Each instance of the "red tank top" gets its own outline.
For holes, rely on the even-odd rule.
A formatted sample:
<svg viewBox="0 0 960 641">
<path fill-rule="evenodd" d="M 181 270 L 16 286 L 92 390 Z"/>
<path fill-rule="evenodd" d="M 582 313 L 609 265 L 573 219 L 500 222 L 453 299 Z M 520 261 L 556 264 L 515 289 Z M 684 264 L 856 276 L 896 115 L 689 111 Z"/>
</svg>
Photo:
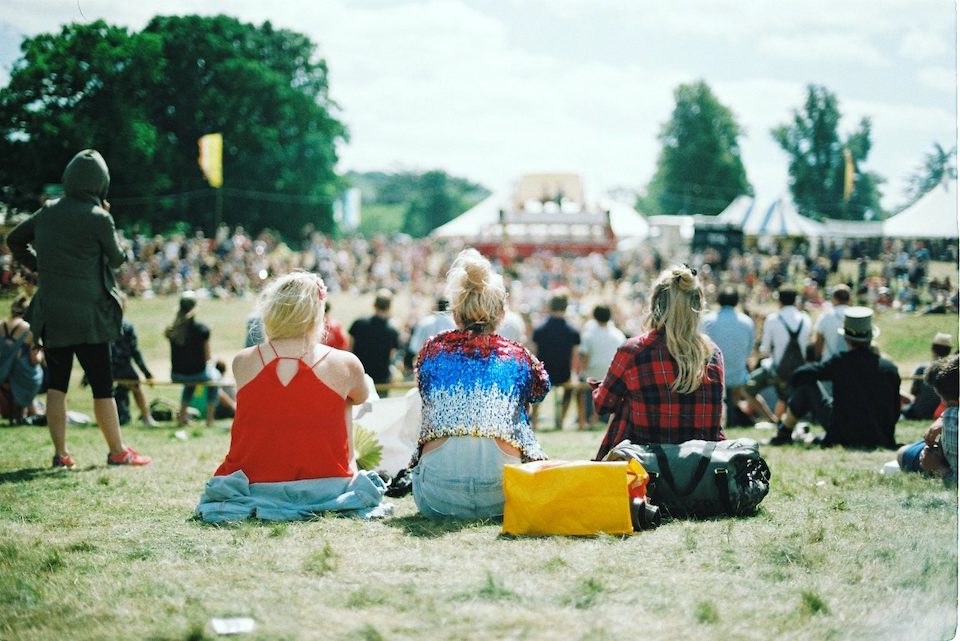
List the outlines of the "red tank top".
<svg viewBox="0 0 960 641">
<path fill-rule="evenodd" d="M 308 479 L 350 476 L 347 425 L 349 407 L 346 401 L 317 377 L 312 369 L 329 354 L 329 349 L 311 367 L 298 358 L 277 356 L 237 392 L 237 412 L 232 424 L 230 449 L 214 476 L 225 476 L 241 469 L 252 483 L 290 481 Z M 285 386 L 277 375 L 277 365 L 282 360 L 296 360 L 299 369 Z M 258 353 L 263 363 L 263 357 L 258 345 Z"/>
</svg>

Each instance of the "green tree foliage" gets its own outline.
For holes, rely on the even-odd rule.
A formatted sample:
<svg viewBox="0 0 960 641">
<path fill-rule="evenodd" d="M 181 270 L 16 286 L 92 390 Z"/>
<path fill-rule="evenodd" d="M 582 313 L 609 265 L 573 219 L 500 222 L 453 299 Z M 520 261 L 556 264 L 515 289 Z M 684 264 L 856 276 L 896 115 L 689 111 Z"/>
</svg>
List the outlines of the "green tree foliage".
<svg viewBox="0 0 960 641">
<path fill-rule="evenodd" d="M 374 172 L 361 173 L 351 172 L 344 177 L 350 184 L 361 189 L 362 197 L 361 231 L 368 234 L 377 233 L 389 234 L 399 231 L 418 237 L 426 236 L 434 229 L 462 213 L 490 193 L 485 187 L 463 178 L 452 176 L 441 170 L 424 172 L 400 172 L 396 173 Z"/>
<path fill-rule="evenodd" d="M 43 35 L 24 41 L 24 56 L 12 71 L 10 85 L 0 91 L 0 136 L 3 140 L 0 174 L 19 193 L 35 197 L 42 182 L 56 182 L 66 160 L 83 146 L 100 148 L 112 169 L 114 212 L 121 224 L 141 220 L 163 229 L 178 220 L 212 231 L 214 196 L 197 166 L 198 137 L 216 131 L 224 136 L 224 221 L 258 230 L 267 226 L 293 237 L 307 224 L 328 232 L 333 229 L 332 201 L 341 184 L 334 172 L 337 142 L 346 139 L 346 130 L 335 116 L 337 108 L 329 96 L 326 63 L 317 57 L 316 46 L 303 34 L 273 28 L 269 21 L 258 27 L 229 17 L 178 16 L 153 18 L 142 33 L 134 34 L 102 23 L 67 26 L 59 35 Z"/>
<path fill-rule="evenodd" d="M 800 212 L 808 217 L 858 220 L 882 216 L 879 187 L 885 181 L 878 174 L 861 170 L 860 165 L 865 162 L 871 148 L 871 120 L 863 117 L 854 133 L 842 139 L 838 131 L 841 114 L 836 96 L 824 87 L 810 84 L 804 107 L 794 111 L 792 122 L 777 127 L 771 131 L 773 137 L 789 156 L 790 187 L 795 202 Z M 844 195 L 846 161 L 844 157 L 844 149 L 848 149 L 854 166 L 853 190 L 846 201 Z"/>
<path fill-rule="evenodd" d="M 908 179 L 907 184 L 907 203 L 905 207 L 914 203 L 920 198 L 948 178 L 957 179 L 956 160 L 956 146 L 946 151 L 940 144 L 934 143 L 934 149 L 926 155 L 922 163 Z"/>
<path fill-rule="evenodd" d="M 33 211 L 44 184 L 59 183 L 63 169 L 69 159 L 83 148 L 96 147 L 114 168 L 111 193 L 150 195 L 168 189 L 172 184 L 165 173 L 155 171 L 160 132 L 151 120 L 147 98 L 151 89 L 161 81 L 164 63 L 159 40 L 155 36 L 128 33 L 125 29 L 98 22 L 67 25 L 57 34 L 43 34 L 25 40 L 21 47 L 22 55 L 12 70 L 9 84 L 0 91 L 0 184 L 4 185 L 2 197 L 12 207 Z"/>
<path fill-rule="evenodd" d="M 742 131 L 729 108 L 720 103 L 706 83 L 700 81 L 692 84 L 680 85 L 675 91 L 675 106 L 671 118 L 663 127 L 659 136 L 662 147 L 655 174 L 647 187 L 646 196 L 639 201 L 637 207 L 649 214 L 718 214 L 738 195 L 752 193 L 740 155 L 739 141 Z"/>
</svg>

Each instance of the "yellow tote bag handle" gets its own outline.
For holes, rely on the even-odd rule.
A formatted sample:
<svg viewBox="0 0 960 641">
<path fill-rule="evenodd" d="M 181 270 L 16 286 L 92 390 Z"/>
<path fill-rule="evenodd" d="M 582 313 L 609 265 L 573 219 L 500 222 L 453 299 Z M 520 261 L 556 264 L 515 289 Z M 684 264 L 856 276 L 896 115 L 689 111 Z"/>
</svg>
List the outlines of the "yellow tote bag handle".
<svg viewBox="0 0 960 641">
<path fill-rule="evenodd" d="M 582 461 L 578 462 L 542 461 L 504 466 L 504 483 L 505 505 L 502 531 L 507 534 L 548 535 L 552 534 L 563 535 L 627 534 L 633 532 L 629 506 L 630 498 L 629 487 L 646 482 L 647 473 L 636 460 L 605 462 Z"/>
</svg>

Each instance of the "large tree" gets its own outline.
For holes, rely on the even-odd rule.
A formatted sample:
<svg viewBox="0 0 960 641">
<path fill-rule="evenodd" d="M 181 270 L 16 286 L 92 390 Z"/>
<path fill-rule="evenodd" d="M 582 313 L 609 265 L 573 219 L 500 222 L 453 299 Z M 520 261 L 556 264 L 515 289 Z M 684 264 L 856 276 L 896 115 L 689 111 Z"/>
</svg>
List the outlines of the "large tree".
<svg viewBox="0 0 960 641">
<path fill-rule="evenodd" d="M 402 231 L 416 237 L 426 236 L 434 229 L 454 218 L 488 192 L 484 188 L 460 178 L 452 177 L 440 170 L 433 170 L 419 175 L 415 183 L 415 191 L 407 193 L 408 203 L 405 213 Z M 388 189 L 389 198 L 397 195 L 395 191 Z"/>
<path fill-rule="evenodd" d="M 112 169 L 114 210 L 120 224 L 143 220 L 163 229 L 178 221 L 212 230 L 216 200 L 197 166 L 197 139 L 205 133 L 222 132 L 224 141 L 223 221 L 259 229 L 269 226 L 293 237 L 308 223 L 327 232 L 333 228 L 332 200 L 340 184 L 334 172 L 337 142 L 347 136 L 328 93 L 327 67 L 306 35 L 274 28 L 269 22 L 257 27 L 226 16 L 155 17 L 140 34 L 132 34 L 101 22 L 90 25 L 70 25 L 57 35 L 42 35 L 24 42 L 24 56 L 13 69 L 10 85 L 0 91 L 0 178 L 18 194 L 35 197 L 42 182 L 57 182 L 66 158 L 84 146 L 101 149 Z"/>
<path fill-rule="evenodd" d="M 0 90 L 0 183 L 4 202 L 17 209 L 31 210 L 36 207 L 44 185 L 59 183 L 65 163 L 81 149 L 93 147 L 99 149 L 113 169 L 111 196 L 129 194 L 150 196 L 171 187 L 166 174 L 157 170 L 157 153 L 160 133 L 150 117 L 148 94 L 162 79 L 164 62 L 158 38 L 143 34 L 129 34 L 127 30 L 99 22 L 67 25 L 57 34 L 43 34 L 24 40 L 21 46 L 22 56 L 14 65 L 8 85 Z"/>
<path fill-rule="evenodd" d="M 738 195 L 750 193 L 751 189 L 740 155 L 739 138 L 743 132 L 730 109 L 720 103 L 706 83 L 700 82 L 681 85 L 675 90 L 675 107 L 670 119 L 663 127 L 659 136 L 662 147 L 655 173 L 646 190 L 646 195 L 637 205 L 648 213 L 683 214 L 718 214 Z"/>
<path fill-rule="evenodd" d="M 145 33 L 156 35 L 162 42 L 166 73 L 154 104 L 154 118 L 165 134 L 165 150 L 176 191 L 189 194 L 205 185 L 195 161 L 199 136 L 220 131 L 224 139 L 224 218 L 253 228 L 272 227 L 292 236 L 307 223 L 327 232 L 332 229 L 332 201 L 339 184 L 334 172 L 337 141 L 345 138 L 345 128 L 333 115 L 337 108 L 328 95 L 327 64 L 317 57 L 315 44 L 302 34 L 274 28 L 269 21 L 258 27 L 222 15 L 214 17 L 190 16 L 156 17 L 146 26 Z M 184 202 L 182 212 L 193 222 L 201 224 L 209 220 L 210 199 Z"/>
<path fill-rule="evenodd" d="M 905 207 L 911 205 L 946 179 L 957 179 L 956 156 L 956 146 L 946 151 L 939 143 L 935 143 L 932 151 L 925 155 L 923 162 L 908 179 L 906 192 L 907 200 Z"/>
<path fill-rule="evenodd" d="M 856 130 L 843 139 L 838 131 L 841 115 L 836 96 L 824 87 L 810 84 L 803 109 L 794 110 L 792 122 L 778 126 L 771 132 L 773 137 L 789 156 L 790 189 L 799 211 L 808 217 L 859 220 L 882 217 L 879 186 L 885 181 L 880 175 L 862 170 L 861 166 L 866 160 L 871 148 L 871 122 L 869 118 L 862 118 Z"/>
</svg>

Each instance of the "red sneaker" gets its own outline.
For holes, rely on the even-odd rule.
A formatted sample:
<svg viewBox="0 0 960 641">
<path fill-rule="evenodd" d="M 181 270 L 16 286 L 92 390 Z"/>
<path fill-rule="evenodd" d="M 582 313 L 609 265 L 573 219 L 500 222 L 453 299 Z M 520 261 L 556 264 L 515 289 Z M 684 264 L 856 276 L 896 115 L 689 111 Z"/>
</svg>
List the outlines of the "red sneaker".
<svg viewBox="0 0 960 641">
<path fill-rule="evenodd" d="M 76 463 L 68 453 L 61 456 L 55 455 L 52 459 L 52 468 L 61 468 L 71 470 L 76 469 Z"/>
<path fill-rule="evenodd" d="M 125 447 L 121 453 L 117 454 L 109 453 L 107 459 L 107 465 L 131 465 L 140 466 L 149 464 L 151 461 L 151 457 L 139 455 L 132 447 Z"/>
</svg>

